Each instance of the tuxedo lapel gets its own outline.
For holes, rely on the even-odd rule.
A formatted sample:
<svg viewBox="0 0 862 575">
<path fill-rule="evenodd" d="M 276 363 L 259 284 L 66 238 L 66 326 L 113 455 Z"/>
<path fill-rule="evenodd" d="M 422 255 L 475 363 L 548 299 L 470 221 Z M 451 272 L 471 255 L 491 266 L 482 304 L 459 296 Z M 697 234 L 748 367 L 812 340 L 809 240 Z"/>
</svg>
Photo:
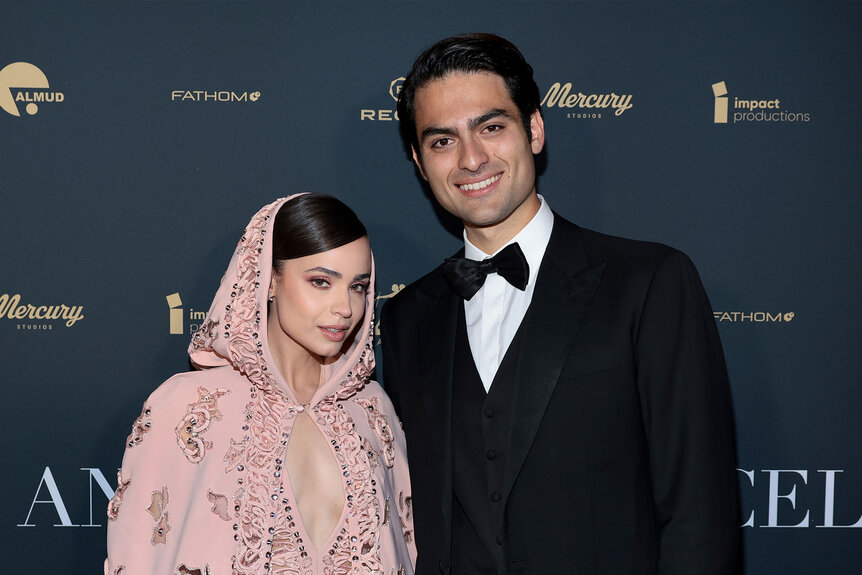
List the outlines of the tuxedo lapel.
<svg viewBox="0 0 862 575">
<path fill-rule="evenodd" d="M 604 262 L 590 265 L 577 227 L 555 215 L 554 229 L 536 280 L 536 286 L 530 306 L 521 326 L 523 337 L 512 402 L 513 410 L 511 432 L 504 484 L 504 493 L 508 494 L 526 457 L 542 419 L 560 373 L 574 343 L 604 271 Z"/>
</svg>

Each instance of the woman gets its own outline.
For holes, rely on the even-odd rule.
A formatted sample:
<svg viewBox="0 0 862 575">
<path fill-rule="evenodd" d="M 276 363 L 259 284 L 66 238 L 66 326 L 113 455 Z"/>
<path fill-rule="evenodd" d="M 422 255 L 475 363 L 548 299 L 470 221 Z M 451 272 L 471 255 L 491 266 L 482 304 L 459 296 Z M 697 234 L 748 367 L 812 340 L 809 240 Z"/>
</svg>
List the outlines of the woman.
<svg viewBox="0 0 862 575">
<path fill-rule="evenodd" d="M 411 500 L 404 439 L 389 400 L 376 382 L 368 380 L 373 368 L 373 262 L 365 228 L 349 208 L 333 197 L 310 194 L 281 199 L 261 209 L 252 219 L 240 241 L 203 325 L 194 335 L 188 351 L 194 363 L 211 369 L 175 375 L 149 396 L 128 440 L 116 494 L 109 504 L 107 575 L 168 574 L 412 574 L 416 555 L 412 535 Z"/>
</svg>

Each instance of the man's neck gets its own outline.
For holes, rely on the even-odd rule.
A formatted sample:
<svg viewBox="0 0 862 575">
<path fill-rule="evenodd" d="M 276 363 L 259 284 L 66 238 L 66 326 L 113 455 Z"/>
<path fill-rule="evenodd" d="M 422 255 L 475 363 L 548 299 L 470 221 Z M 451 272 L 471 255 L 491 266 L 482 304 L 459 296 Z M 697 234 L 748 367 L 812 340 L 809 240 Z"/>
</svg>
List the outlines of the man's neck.
<svg viewBox="0 0 862 575">
<path fill-rule="evenodd" d="M 492 254 L 496 252 L 518 234 L 535 216 L 541 207 L 541 203 L 535 190 L 516 210 L 504 219 L 492 225 L 479 227 L 465 225 L 466 238 L 475 246 L 487 254 Z"/>
</svg>

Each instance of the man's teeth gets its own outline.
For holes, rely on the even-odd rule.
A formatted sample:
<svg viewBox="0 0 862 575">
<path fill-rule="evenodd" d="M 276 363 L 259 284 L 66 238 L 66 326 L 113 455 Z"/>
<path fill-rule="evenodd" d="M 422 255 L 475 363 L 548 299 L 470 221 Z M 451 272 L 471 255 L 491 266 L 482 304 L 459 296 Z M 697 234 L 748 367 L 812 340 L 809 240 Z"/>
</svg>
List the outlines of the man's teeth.
<svg viewBox="0 0 862 575">
<path fill-rule="evenodd" d="M 497 175 L 489 178 L 480 182 L 474 183 L 473 184 L 459 185 L 459 188 L 466 191 L 473 191 L 482 189 L 486 187 L 499 180 L 502 176 L 502 173 Z"/>
</svg>

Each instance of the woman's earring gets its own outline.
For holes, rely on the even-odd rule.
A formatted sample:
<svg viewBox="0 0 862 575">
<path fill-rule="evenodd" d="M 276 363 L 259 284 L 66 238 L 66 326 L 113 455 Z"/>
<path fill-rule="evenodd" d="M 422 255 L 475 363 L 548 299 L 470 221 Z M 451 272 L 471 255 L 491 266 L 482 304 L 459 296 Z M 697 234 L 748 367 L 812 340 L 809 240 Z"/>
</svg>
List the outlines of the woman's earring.
<svg viewBox="0 0 862 575">
<path fill-rule="evenodd" d="M 271 292 L 270 291 L 268 298 L 268 302 L 273 302 L 274 298 L 274 294 Z"/>
</svg>

